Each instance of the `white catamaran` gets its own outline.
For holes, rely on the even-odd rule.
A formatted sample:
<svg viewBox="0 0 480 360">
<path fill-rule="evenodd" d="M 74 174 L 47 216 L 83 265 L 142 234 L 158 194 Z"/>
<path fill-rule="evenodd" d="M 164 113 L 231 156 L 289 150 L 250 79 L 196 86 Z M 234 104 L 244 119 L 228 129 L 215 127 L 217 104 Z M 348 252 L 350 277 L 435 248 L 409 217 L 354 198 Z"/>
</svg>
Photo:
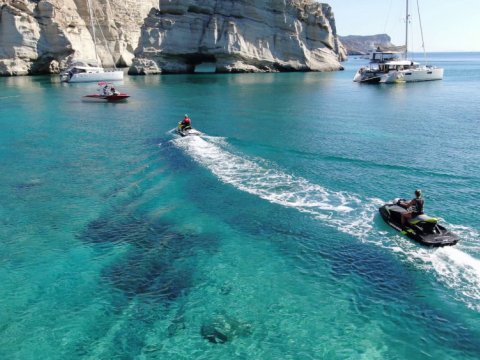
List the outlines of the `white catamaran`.
<svg viewBox="0 0 480 360">
<path fill-rule="evenodd" d="M 355 75 L 353 81 L 363 83 L 385 83 L 408 82 L 414 82 L 436 80 L 443 80 L 444 69 L 429 65 L 422 65 L 419 63 L 408 59 L 408 27 L 410 15 L 409 12 L 409 1 L 406 0 L 406 24 L 405 49 L 403 53 L 396 51 L 389 51 L 385 49 L 378 48 L 370 54 L 370 63 L 366 66 L 360 68 Z M 425 51 L 422 26 L 420 21 L 420 25 L 422 40 L 422 46 Z M 420 14 L 418 0 L 417 2 L 418 15 L 420 20 Z"/>
<path fill-rule="evenodd" d="M 70 65 L 70 67 L 64 72 L 60 74 L 61 81 L 66 82 L 87 82 L 110 81 L 119 81 L 123 80 L 123 71 L 115 69 L 116 70 L 107 71 L 102 67 L 99 64 L 96 46 L 96 38 L 95 27 L 93 19 L 94 17 L 92 7 L 91 0 L 87 0 L 93 39 L 96 60 L 92 61 L 78 60 Z"/>
</svg>

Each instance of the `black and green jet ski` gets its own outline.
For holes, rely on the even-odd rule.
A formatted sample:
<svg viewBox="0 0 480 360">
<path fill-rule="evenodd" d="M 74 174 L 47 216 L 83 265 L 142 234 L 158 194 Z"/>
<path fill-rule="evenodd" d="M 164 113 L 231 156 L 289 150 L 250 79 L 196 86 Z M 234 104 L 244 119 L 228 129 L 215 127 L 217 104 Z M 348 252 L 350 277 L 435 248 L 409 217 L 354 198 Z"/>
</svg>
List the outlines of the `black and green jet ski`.
<svg viewBox="0 0 480 360">
<path fill-rule="evenodd" d="M 182 128 L 179 123 L 176 130 L 177 134 L 178 134 L 183 137 L 187 136 L 196 135 L 200 135 L 200 132 L 196 130 L 189 126 Z"/>
<path fill-rule="evenodd" d="M 385 222 L 398 231 L 416 241 L 428 246 L 436 247 L 454 245 L 459 241 L 459 237 L 438 223 L 438 219 L 424 214 L 419 215 L 411 219 L 402 227 L 401 215 L 407 211 L 407 210 L 398 204 L 405 201 L 403 198 L 393 203 L 386 204 L 379 208 L 380 213 Z"/>
</svg>

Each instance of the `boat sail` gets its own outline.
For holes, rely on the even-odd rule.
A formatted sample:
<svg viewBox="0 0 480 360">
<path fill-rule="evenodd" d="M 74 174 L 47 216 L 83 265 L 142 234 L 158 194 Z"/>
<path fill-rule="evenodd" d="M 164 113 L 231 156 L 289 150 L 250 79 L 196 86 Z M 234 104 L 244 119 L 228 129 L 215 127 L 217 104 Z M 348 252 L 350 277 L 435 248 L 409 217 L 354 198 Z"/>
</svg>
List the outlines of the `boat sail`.
<svg viewBox="0 0 480 360">
<path fill-rule="evenodd" d="M 94 17 L 91 0 L 87 0 L 87 4 L 89 12 L 90 20 L 94 45 L 95 57 L 95 61 L 89 61 L 79 60 L 71 64 L 69 68 L 64 72 L 60 74 L 61 81 L 73 83 L 74 82 L 87 82 L 110 81 L 119 81 L 123 80 L 123 71 L 119 70 L 106 71 L 103 67 L 99 66 L 99 59 L 96 46 L 97 42 L 94 21 Z"/>
<path fill-rule="evenodd" d="M 422 65 L 419 63 L 408 59 L 408 26 L 410 17 L 409 10 L 409 1 L 406 0 L 406 10 L 405 49 L 402 57 L 402 53 L 398 51 L 386 51 L 380 48 L 370 54 L 370 62 L 368 66 L 361 67 L 355 74 L 353 81 L 363 83 L 384 83 L 413 82 L 439 80 L 443 80 L 444 69 L 429 65 Z M 423 39 L 423 30 L 420 22 L 421 33 L 423 50 L 425 51 Z M 417 1 L 417 9 L 420 20 L 420 14 L 418 0 Z"/>
</svg>

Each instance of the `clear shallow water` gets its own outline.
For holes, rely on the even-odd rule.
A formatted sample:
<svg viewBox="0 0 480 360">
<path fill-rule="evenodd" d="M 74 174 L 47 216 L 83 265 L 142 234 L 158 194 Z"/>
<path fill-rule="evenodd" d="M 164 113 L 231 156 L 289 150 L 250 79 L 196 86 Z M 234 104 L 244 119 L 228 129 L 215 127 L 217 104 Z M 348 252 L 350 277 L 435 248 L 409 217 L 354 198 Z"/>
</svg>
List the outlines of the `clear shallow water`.
<svg viewBox="0 0 480 360">
<path fill-rule="evenodd" d="M 95 89 L 93 84 L 65 85 L 50 77 L 0 78 L 0 354 L 0 358 L 75 359 L 121 358 L 154 359 L 362 359 L 475 359 L 480 357 L 480 263 L 478 195 L 480 180 L 478 135 L 480 54 L 434 54 L 432 62 L 445 67 L 445 79 L 440 82 L 363 87 L 350 81 L 363 60 L 351 59 L 343 72 L 333 73 L 127 77 L 120 89 L 133 95 L 127 104 L 94 104 L 81 102 L 81 96 Z M 427 212 L 440 217 L 463 238 L 455 248 L 427 249 L 399 235 L 383 223 L 376 210 L 380 204 L 396 197 L 410 197 L 417 186 L 425 191 Z M 170 131 L 186 112 L 204 136 L 178 139 Z M 226 344 L 210 343 L 201 336 L 215 326 L 229 336 Z"/>
</svg>

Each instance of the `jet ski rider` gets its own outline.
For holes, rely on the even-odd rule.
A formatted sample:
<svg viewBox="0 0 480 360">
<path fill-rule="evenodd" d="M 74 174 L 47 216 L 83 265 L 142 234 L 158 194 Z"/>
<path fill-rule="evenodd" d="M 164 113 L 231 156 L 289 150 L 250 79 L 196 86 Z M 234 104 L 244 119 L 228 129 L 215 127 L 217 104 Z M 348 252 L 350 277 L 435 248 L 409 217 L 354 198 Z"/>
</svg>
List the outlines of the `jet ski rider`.
<svg viewBox="0 0 480 360">
<path fill-rule="evenodd" d="M 184 118 L 179 124 L 179 127 L 180 131 L 187 130 L 187 129 L 191 129 L 191 121 L 188 115 L 186 114 L 185 113 Z"/>
<path fill-rule="evenodd" d="M 423 214 L 424 203 L 424 199 L 422 198 L 422 194 L 421 190 L 417 189 L 416 191 L 415 189 L 415 198 L 408 202 L 399 202 L 399 205 L 404 208 L 407 209 L 407 212 L 403 213 L 401 218 L 402 226 L 406 223 L 405 222 L 419 215 Z"/>
</svg>

